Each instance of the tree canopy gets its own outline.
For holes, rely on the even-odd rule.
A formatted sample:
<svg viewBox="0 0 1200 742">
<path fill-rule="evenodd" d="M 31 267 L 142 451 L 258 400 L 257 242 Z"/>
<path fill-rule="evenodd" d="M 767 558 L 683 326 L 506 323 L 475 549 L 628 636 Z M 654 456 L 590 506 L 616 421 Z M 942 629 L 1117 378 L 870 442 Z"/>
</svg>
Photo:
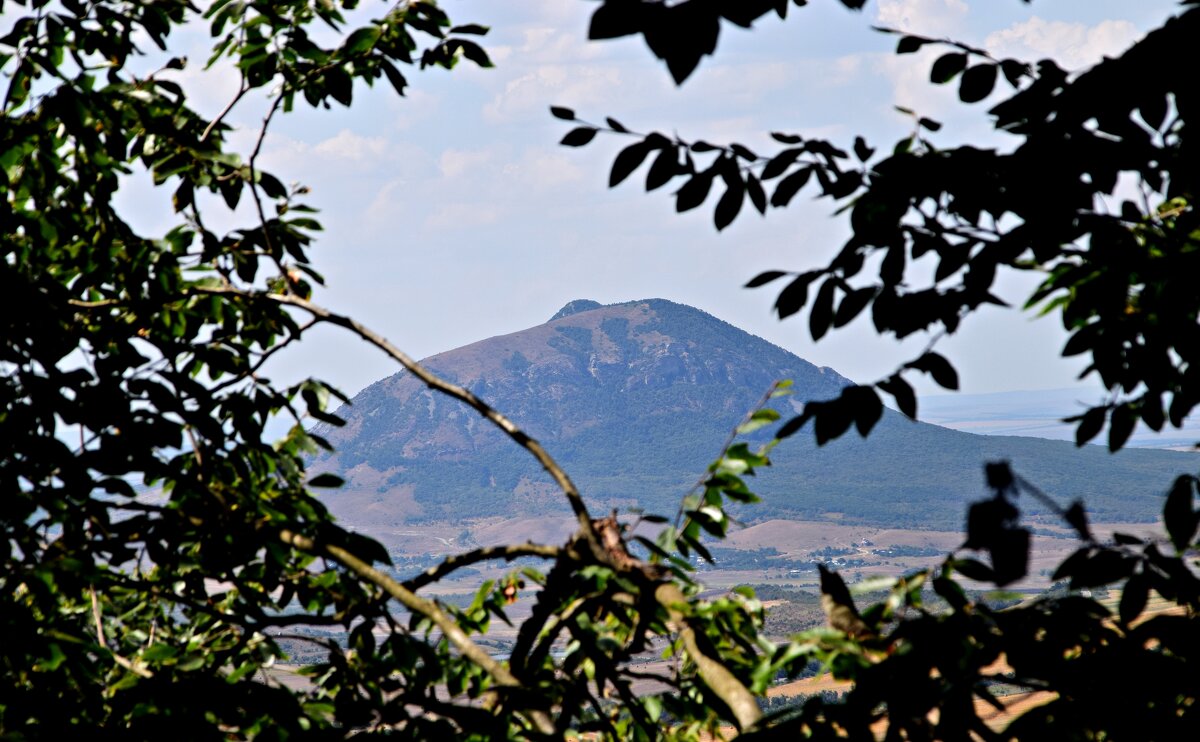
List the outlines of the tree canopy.
<svg viewBox="0 0 1200 742">
<path fill-rule="evenodd" d="M 1018 496 L 1046 497 L 1003 463 L 986 468 L 994 497 L 971 507 L 965 544 L 938 568 L 895 579 L 883 601 L 861 611 L 836 573 L 821 578 L 829 625 L 776 645 L 762 635 L 764 608 L 749 590 L 702 599 L 689 560 L 731 527 L 725 503 L 755 501 L 747 482 L 779 440 L 813 422 L 819 441 L 876 423 L 882 390 L 913 416 L 916 400 L 902 374 L 916 370 L 955 387 L 952 365 L 931 350 L 875 385 L 850 387 L 837 399 L 811 403 L 761 448 L 737 437 L 780 421 L 767 406 L 755 408 L 671 516 L 594 517 L 566 471 L 539 444 L 477 396 L 432 374 L 357 320 L 312 303 L 321 276 L 308 256 L 320 226 L 298 187 L 258 167 L 270 126 L 298 106 L 348 106 L 377 80 L 403 95 L 413 69 L 489 63 L 478 24 L 455 25 L 433 2 L 389 4 L 370 22 L 347 21 L 358 3 L 217 0 L 202 10 L 188 1 L 6 2 L 0 68 L 8 79 L 0 131 L 3 244 L 0 285 L 9 299 L 0 349 L 0 528 L 4 529 L 0 583 L 0 733 L 12 738 L 332 738 L 380 733 L 410 738 L 697 738 L 706 733 L 829 738 L 902 738 L 1185 737 L 1196 728 L 1196 620 L 1200 589 L 1187 555 L 1197 540 L 1196 477 L 1179 477 L 1165 501 L 1166 540 L 1095 541 L 1080 503 L 1057 507 L 1082 544 L 1057 572 L 1077 587 L 1122 585 L 1118 614 L 1082 595 L 1047 596 L 1001 612 L 972 599 L 953 575 L 1005 585 L 1025 573 L 1029 532 L 1019 525 Z M 631 133 L 613 120 L 605 128 L 636 139 L 614 163 L 614 186 L 654 153 L 648 177 L 656 188 L 678 179 L 677 207 L 697 208 L 717 185 L 716 226 L 731 223 L 747 198 L 755 208 L 782 207 L 808 182 L 847 206 L 854 235 L 830 266 L 758 277 L 755 286 L 790 278 L 776 305 L 783 317 L 807 307 L 814 338 L 871 307 L 878 331 L 902 336 L 931 327 L 954 332 L 963 315 L 990 301 L 995 271 L 1007 267 L 1046 271 L 1045 285 L 1030 302 L 1061 313 L 1073 335 L 1066 351 L 1089 353 L 1113 400 L 1078 420 L 1081 442 L 1109 421 L 1111 447 L 1120 447 L 1136 419 L 1154 428 L 1181 420 L 1200 400 L 1192 360 L 1197 350 L 1195 155 L 1185 133 L 1195 105 L 1185 50 L 1200 13 L 1190 1 L 1185 10 L 1118 58 L 1071 76 L 1050 61 L 998 60 L 965 45 L 905 34 L 898 51 L 946 43 L 932 81 L 957 82 L 964 102 L 980 101 L 1002 78 L 1014 93 L 991 110 L 998 125 L 1022 138 L 1014 152 L 937 148 L 924 134 L 938 124 L 916 117 L 917 131 L 881 159 L 861 140 L 851 154 L 832 143 L 779 133 L 781 152 L 761 157 L 745 148 Z M 315 378 L 286 388 L 263 376 L 264 363 L 318 325 L 334 325 L 382 351 L 433 389 L 469 405 L 543 466 L 575 513 L 579 530 L 565 545 L 521 544 L 467 551 L 417 575 L 395 575 L 380 544 L 339 527 L 311 489 L 337 486 L 336 477 L 306 474 L 306 457 L 327 446 L 311 423 L 339 424 L 328 405 L 339 393 Z M 787 2 L 607 2 L 595 10 L 593 38 L 641 34 L 679 83 L 715 48 L 722 20 L 745 26 Z M 240 86 L 214 119 L 196 113 L 173 73 L 186 63 L 171 54 L 172 33 L 202 23 L 215 39 L 209 66 L 232 63 Z M 764 717 L 757 699 L 778 674 L 794 675 L 815 659 L 856 684 L 848 694 Z M 471 563 L 522 558 L 546 561 L 485 584 L 465 608 L 422 596 L 422 590 Z M 114 197 L 137 175 L 172 193 L 175 227 L 142 235 Z M 997 680 L 1049 694 L 1000 733 L 985 725 L 974 700 L 998 703 L 989 688 Z M 255 91 L 269 95 L 264 121 L 246 153 L 231 150 L 225 118 Z M 265 676 L 288 640 L 312 643 L 322 655 L 294 689 Z M 507 657 L 494 657 L 478 639 L 520 599 L 533 604 Z M 1109 212 L 1096 205 L 1128 172 L 1147 196 Z M 1149 619 L 1141 615 L 1151 590 L 1181 608 Z M 637 660 L 652 651 L 674 659 L 667 674 L 646 673 Z M 912 267 L 925 254 L 935 261 L 933 281 L 914 289 Z M 282 440 L 270 440 L 265 428 L 279 414 L 295 421 Z M 142 69 L 141 43 L 163 51 L 162 68 Z M 601 127 L 583 124 L 563 141 L 586 145 Z M 246 224 L 219 229 L 244 200 L 252 207 Z M 631 533 L 634 521 L 664 524 L 656 540 Z"/>
</svg>

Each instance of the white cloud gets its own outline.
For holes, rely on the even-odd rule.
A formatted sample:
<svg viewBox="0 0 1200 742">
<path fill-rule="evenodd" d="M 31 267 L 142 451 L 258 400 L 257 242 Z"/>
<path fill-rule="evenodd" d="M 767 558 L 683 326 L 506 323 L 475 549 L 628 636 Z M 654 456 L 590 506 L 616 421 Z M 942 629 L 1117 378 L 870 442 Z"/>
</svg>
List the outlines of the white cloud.
<svg viewBox="0 0 1200 742">
<path fill-rule="evenodd" d="M 881 56 L 866 54 L 856 55 L 861 59 L 874 59 L 873 68 L 891 82 L 893 104 L 912 109 L 923 115 L 938 117 L 946 114 L 956 99 L 950 87 L 932 85 L 928 79 L 928 70 L 934 59 L 947 50 L 940 48 L 926 47 L 916 54 L 902 55 L 889 54 Z M 879 0 L 876 21 L 881 26 L 924 36 L 951 38 L 965 37 L 968 7 L 963 0 Z"/>
<path fill-rule="evenodd" d="M 887 55 L 876 58 L 876 69 L 892 83 L 892 101 L 894 105 L 910 109 L 921 115 L 941 120 L 953 113 L 961 113 L 963 109 L 957 98 L 958 81 L 945 85 L 935 85 L 929 81 L 929 71 L 935 59 L 947 51 L 943 48 L 926 47 L 915 54 L 903 55 Z"/>
<path fill-rule="evenodd" d="M 392 95 L 389 89 L 384 96 L 389 114 L 392 118 L 392 124 L 396 130 L 411 130 L 426 121 L 432 119 L 440 113 L 442 99 L 440 95 L 434 94 L 415 86 L 410 86 L 403 97 Z"/>
<path fill-rule="evenodd" d="M 607 61 L 619 49 L 606 44 L 588 43 L 578 29 L 535 23 L 520 30 L 513 44 L 488 46 L 489 52 L 498 64 L 497 70 L 473 71 L 473 78 L 494 91 L 494 98 L 483 107 L 484 119 L 490 123 L 506 122 L 525 118 L 531 115 L 543 116 L 550 103 L 580 107 L 623 98 L 631 93 L 630 85 L 643 89 L 647 86 L 639 79 L 626 79 L 621 73 L 619 64 Z"/>
<path fill-rule="evenodd" d="M 998 58 L 1014 57 L 1021 60 L 1036 61 L 1050 56 L 1067 70 L 1077 70 L 1094 64 L 1107 55 L 1116 55 L 1131 45 L 1140 36 L 1134 24 L 1121 20 L 1106 20 L 1094 25 L 1046 20 L 1035 16 L 988 35 L 981 46 Z M 892 83 L 894 103 L 940 120 L 960 114 L 963 109 L 957 100 L 957 81 L 946 85 L 933 85 L 928 78 L 929 70 L 934 60 L 949 50 L 939 45 L 930 45 L 910 55 L 887 55 L 875 57 L 875 68 Z M 880 5 L 880 22 L 887 24 L 902 21 L 901 27 L 923 35 L 959 37 L 948 25 L 961 4 L 960 0 L 893 0 Z M 940 31 L 932 32 L 929 26 L 940 27 Z M 997 90 L 1008 90 L 1002 83 Z M 933 10 L 943 10 L 941 17 Z M 960 12 L 965 15 L 965 5 Z"/>
<path fill-rule="evenodd" d="M 265 166 L 304 175 L 317 175 L 322 181 L 343 174 L 386 171 L 394 169 L 401 162 L 408 177 L 427 177 L 435 172 L 426 152 L 418 146 L 403 140 L 394 140 L 384 136 L 368 136 L 343 128 L 337 134 L 314 143 L 274 132 L 267 137 L 262 159 Z M 256 132 L 246 132 L 243 136 L 256 135 Z"/>
<path fill-rule="evenodd" d="M 369 160 L 376 160 L 387 154 L 389 149 L 387 140 L 382 137 L 367 137 L 359 135 L 347 129 L 343 129 L 334 136 L 324 140 L 313 146 L 312 151 L 317 155 L 327 159 L 361 162 Z"/>
<path fill-rule="evenodd" d="M 1083 24 L 1046 20 L 1036 16 L 1008 28 L 991 34 L 986 38 L 985 47 L 996 56 L 1011 57 L 1033 61 L 1048 57 L 1055 59 L 1064 69 L 1075 70 L 1095 64 L 1105 56 L 1115 56 L 1130 46 L 1140 35 L 1132 22 L 1121 20 L 1106 20 L 1090 27 Z"/>
<path fill-rule="evenodd" d="M 444 177 L 450 179 L 465 175 L 474 179 L 476 188 L 485 188 L 496 200 L 503 200 L 523 192 L 555 187 L 564 183 L 580 180 L 585 172 L 569 154 L 542 146 L 527 147 L 516 157 L 507 146 L 500 145 L 489 149 L 479 150 L 446 150 L 441 157 L 438 165 Z"/>
<path fill-rule="evenodd" d="M 502 69 L 514 69 L 547 64 L 554 65 L 589 62 L 604 56 L 605 50 L 602 45 L 584 42 L 579 34 L 547 26 L 537 25 L 521 29 L 518 42 L 507 44 L 490 44 L 487 48 L 489 56 Z"/>
<path fill-rule="evenodd" d="M 502 214 L 499 208 L 489 204 L 445 203 L 437 206 L 425 220 L 424 227 L 431 230 L 458 229 L 490 225 L 496 223 Z"/>
<path fill-rule="evenodd" d="M 491 161 L 494 157 L 494 153 L 489 149 L 471 150 L 447 149 L 440 156 L 438 166 L 443 178 L 454 178 L 464 173 L 476 170 Z"/>
<path fill-rule="evenodd" d="M 504 169 L 505 175 L 513 177 L 526 188 L 542 189 L 553 188 L 569 183 L 582 180 L 585 174 L 583 169 L 572 159 L 566 155 L 557 152 L 534 148 L 527 149 L 518 162 L 507 165 Z"/>
<path fill-rule="evenodd" d="M 406 201 L 406 187 L 411 188 L 412 184 L 403 179 L 397 178 L 388 181 L 382 185 L 368 206 L 365 213 L 366 218 L 374 224 L 383 222 L 389 225 L 394 224 L 396 219 L 402 215 Z"/>
<path fill-rule="evenodd" d="M 963 0 L 879 0 L 876 19 L 878 24 L 886 27 L 917 34 L 935 36 L 941 35 L 954 36 L 963 29 L 968 8 Z"/>
<path fill-rule="evenodd" d="M 704 122 L 703 134 L 706 139 L 716 142 L 750 142 L 763 137 L 763 127 L 757 118 L 751 115 L 742 115 L 708 120 Z"/>
<path fill-rule="evenodd" d="M 825 68 L 824 84 L 829 87 L 837 87 L 847 84 L 859 75 L 863 66 L 864 55 L 852 54 L 836 58 L 830 65 Z"/>
<path fill-rule="evenodd" d="M 623 80 L 616 66 L 544 64 L 525 74 L 508 81 L 503 90 L 484 106 L 483 113 L 486 121 L 493 123 L 522 118 L 535 110 L 541 115 L 551 102 L 575 106 L 594 105 L 620 97 Z"/>
<path fill-rule="evenodd" d="M 774 91 L 785 89 L 796 80 L 801 73 L 796 64 L 785 62 L 767 62 L 743 64 L 712 64 L 704 69 L 704 74 L 698 76 L 694 84 L 696 95 L 721 100 L 724 105 L 750 106 L 761 102 L 764 96 Z"/>
</svg>

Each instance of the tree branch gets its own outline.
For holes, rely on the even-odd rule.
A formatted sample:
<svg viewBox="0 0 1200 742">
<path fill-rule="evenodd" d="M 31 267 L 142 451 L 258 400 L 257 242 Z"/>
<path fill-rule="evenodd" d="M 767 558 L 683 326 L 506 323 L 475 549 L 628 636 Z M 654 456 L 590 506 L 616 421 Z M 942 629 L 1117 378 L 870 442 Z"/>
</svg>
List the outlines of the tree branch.
<svg viewBox="0 0 1200 742">
<path fill-rule="evenodd" d="M 104 634 L 100 608 L 97 595 L 94 586 L 89 586 L 89 590 L 93 617 L 96 629 L 97 642 L 100 647 L 107 650 L 116 664 L 145 679 L 153 678 L 154 674 L 148 669 L 133 662 L 109 648 Z"/>
<path fill-rule="evenodd" d="M 344 548 L 330 544 L 320 544 L 309 538 L 286 529 L 280 532 L 280 538 L 285 543 L 309 553 L 327 555 L 361 578 L 378 586 L 410 610 L 429 618 L 442 632 L 446 639 L 468 659 L 491 675 L 498 685 L 510 688 L 519 688 L 522 684 L 503 664 L 494 659 L 467 635 L 460 626 L 433 601 L 418 596 L 397 581 L 377 570 Z M 541 711 L 529 711 L 531 720 L 542 734 L 553 734 L 554 726 L 548 715 Z"/>
<path fill-rule="evenodd" d="M 271 357 L 302 337 L 303 333 L 315 325 L 318 321 L 314 319 L 289 333 L 285 339 L 273 346 L 262 352 L 257 361 L 244 371 L 223 382 L 212 387 L 209 393 L 215 394 L 246 379 L 254 376 Z"/>
<path fill-rule="evenodd" d="M 207 125 L 200 138 L 201 142 L 205 141 L 216 126 L 218 126 L 223 120 L 241 100 L 250 89 L 245 80 L 245 73 L 242 74 L 238 92 L 220 113 Z"/>
<path fill-rule="evenodd" d="M 518 427 L 508 418 L 465 388 L 442 379 L 428 370 L 380 335 L 348 316 L 338 314 L 298 296 L 272 293 L 251 293 L 233 288 L 201 287 L 197 286 L 190 289 L 198 293 L 235 295 L 250 299 L 259 299 L 299 308 L 324 321 L 349 330 L 387 354 L 430 388 L 465 403 L 503 431 L 508 437 L 534 456 L 559 487 L 569 503 L 591 550 L 599 561 L 607 563 L 604 549 L 599 540 L 592 519 L 576 486 L 565 471 L 550 455 L 541 444 Z"/>
<path fill-rule="evenodd" d="M 468 390 L 439 378 L 381 336 L 349 317 L 335 313 L 298 296 L 283 294 L 254 294 L 234 289 L 195 287 L 196 292 L 239 295 L 249 299 L 257 298 L 299 308 L 322 320 L 349 330 L 386 353 L 432 389 L 462 401 L 477 411 L 535 457 L 560 488 L 570 504 L 580 525 L 581 535 L 601 564 L 612 564 L 608 550 L 602 545 L 595 525 L 578 490 L 568 475 L 540 444 L 503 415 Z M 462 654 L 491 674 L 499 686 L 520 687 L 521 683 L 507 668 L 492 658 L 432 601 L 417 596 L 411 589 L 378 571 L 348 551 L 335 545 L 319 545 L 307 537 L 285 530 L 280 537 L 287 543 L 306 551 L 328 555 L 364 579 L 380 587 L 406 607 L 431 619 Z M 699 646 L 695 633 L 678 607 L 688 603 L 677 585 L 667 582 L 656 587 L 655 598 L 667 610 L 670 621 L 678 626 L 686 649 L 696 664 L 700 677 L 713 692 L 727 704 L 741 729 L 752 727 L 762 716 L 754 695 L 719 661 L 705 654 Z M 531 712 L 531 719 L 543 733 L 553 733 L 553 724 L 544 712 Z"/>
<path fill-rule="evenodd" d="M 670 622 L 676 625 L 686 650 L 696 665 L 698 673 L 707 686 L 728 706 L 741 730 L 745 730 L 755 725 L 761 718 L 762 714 L 755 697 L 720 661 L 705 654 L 698 644 L 695 632 L 679 607 L 688 602 L 676 584 L 668 582 L 659 585 L 655 592 L 656 599 L 667 610 Z"/>
<path fill-rule="evenodd" d="M 414 592 L 427 585 L 439 581 L 453 571 L 471 564 L 494 559 L 502 559 L 509 561 L 525 556 L 533 556 L 551 559 L 557 558 L 563 552 L 560 547 L 536 544 L 529 542 L 524 544 L 504 546 L 486 547 L 448 557 L 439 564 L 402 583 L 405 588 Z"/>
</svg>

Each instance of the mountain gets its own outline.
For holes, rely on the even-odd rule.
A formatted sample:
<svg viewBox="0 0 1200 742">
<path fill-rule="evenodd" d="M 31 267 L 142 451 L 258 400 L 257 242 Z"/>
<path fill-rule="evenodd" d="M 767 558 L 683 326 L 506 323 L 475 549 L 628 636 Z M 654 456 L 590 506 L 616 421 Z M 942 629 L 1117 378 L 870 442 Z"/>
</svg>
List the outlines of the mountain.
<svg viewBox="0 0 1200 742">
<path fill-rule="evenodd" d="M 670 515 L 716 453 L 729 432 L 776 379 L 793 379 L 795 396 L 779 400 L 786 419 L 807 400 L 833 397 L 851 381 L 696 309 L 658 298 L 605 306 L 586 300 L 571 301 L 545 324 L 432 356 L 423 362 L 428 368 L 482 396 L 542 443 L 569 472 L 597 513 L 613 507 L 637 507 Z M 1193 470 L 1200 459 L 1184 452 L 1132 450 L 1113 455 L 1097 445 L 1077 449 L 1070 442 L 974 435 L 911 421 L 890 409 L 866 441 L 852 434 L 819 449 L 803 431 L 774 450 L 774 466 L 761 470 L 754 487 L 765 501 L 741 512 L 744 518 L 794 517 L 919 527 L 958 527 L 968 502 L 983 495 L 981 463 L 1009 458 L 1018 472 L 1061 501 L 1083 496 L 1094 519 L 1112 522 L 1155 519 L 1172 474 Z M 533 460 L 473 410 L 429 390 L 403 371 L 367 387 L 337 412 L 348 424 L 321 430 L 337 450 L 316 463 L 316 470 L 339 472 L 347 481 L 346 487 L 329 495 L 332 509 L 349 524 L 395 525 L 422 520 L 457 520 L 496 515 L 543 515 L 565 511 L 565 502 Z M 1026 502 L 1029 513 L 1040 512 L 1035 502 Z"/>
</svg>

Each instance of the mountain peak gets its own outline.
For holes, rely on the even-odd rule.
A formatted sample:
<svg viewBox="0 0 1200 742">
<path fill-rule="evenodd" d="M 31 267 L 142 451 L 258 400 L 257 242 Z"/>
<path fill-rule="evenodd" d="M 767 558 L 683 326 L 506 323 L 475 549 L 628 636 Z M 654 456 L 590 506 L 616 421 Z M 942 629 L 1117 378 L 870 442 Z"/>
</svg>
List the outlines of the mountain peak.
<svg viewBox="0 0 1200 742">
<path fill-rule="evenodd" d="M 775 400 L 777 412 L 790 418 L 808 401 L 833 400 L 850 381 L 697 309 L 657 297 L 606 305 L 583 299 L 571 301 L 548 323 L 447 351 L 425 360 L 433 371 L 487 399 L 556 456 L 600 511 L 613 507 L 641 507 L 653 512 L 672 512 L 706 466 L 715 441 L 723 440 L 774 381 L 791 378 L 793 397 Z M 1023 474 L 1065 493 L 1088 492 L 1091 511 L 1118 523 L 1151 517 L 1161 505 L 1156 493 L 1133 499 L 1142 471 L 1191 471 L 1195 464 L 1188 453 L 1126 451 L 1112 458 L 1103 447 L 1089 446 L 1077 452 L 1071 442 L 983 437 L 912 422 L 888 411 L 867 441 L 850 434 L 817 450 L 812 438 L 799 434 L 756 488 L 766 501 L 756 511 L 760 516 L 838 517 L 880 524 L 943 525 L 960 522 L 964 495 L 980 493 L 979 462 L 1003 458 L 1019 462 Z M 460 403 L 434 394 L 414 376 L 403 371 L 370 386 L 339 411 L 346 425 L 320 430 L 337 448 L 319 462 L 320 470 L 338 472 L 348 483 L 331 504 L 348 522 L 396 525 L 418 518 L 458 523 L 469 518 L 565 512 L 565 503 L 536 461 L 515 450 L 510 439 Z"/>
<path fill-rule="evenodd" d="M 557 320 L 577 313 L 591 310 L 601 308 L 603 305 L 596 301 L 587 299 L 576 299 L 569 302 L 551 317 L 549 321 Z"/>
</svg>

